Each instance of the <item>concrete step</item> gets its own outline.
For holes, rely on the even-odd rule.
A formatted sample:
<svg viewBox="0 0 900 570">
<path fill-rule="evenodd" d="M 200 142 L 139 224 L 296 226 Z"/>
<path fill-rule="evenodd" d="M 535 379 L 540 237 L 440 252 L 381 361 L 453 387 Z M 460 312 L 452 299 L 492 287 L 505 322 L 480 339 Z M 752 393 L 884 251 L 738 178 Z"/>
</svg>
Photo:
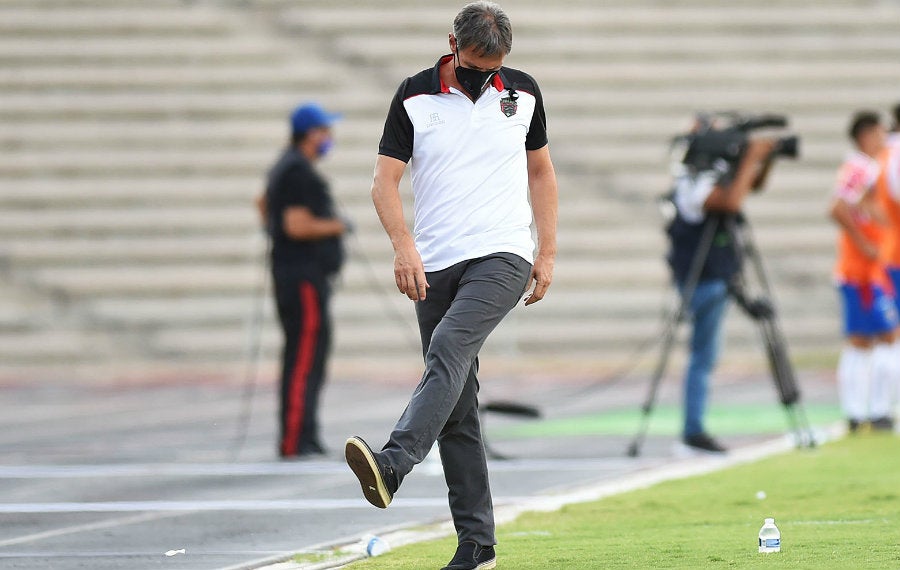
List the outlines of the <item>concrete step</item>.
<svg viewBox="0 0 900 570">
<path fill-rule="evenodd" d="M 40 290 L 57 292 L 69 298 L 95 298 L 106 295 L 122 295 L 145 296 L 149 293 L 171 296 L 194 295 L 202 291 L 218 294 L 227 293 L 245 293 L 257 287 L 263 270 L 248 263 L 212 263 L 204 257 L 178 264 L 170 262 L 151 265 L 144 263 L 90 266 L 54 266 L 37 268 L 28 272 L 27 282 Z M 669 276 L 663 258 L 664 249 L 654 255 L 633 257 L 599 257 L 585 257 L 563 258 L 558 261 L 554 277 L 554 288 L 559 289 L 595 287 L 627 287 L 668 282 Z M 347 265 L 342 275 L 343 286 L 353 290 L 370 286 L 374 271 L 377 279 L 383 280 L 382 285 L 389 290 L 393 287 L 390 257 L 371 261 L 373 269 L 364 264 L 352 263 Z M 778 258 L 770 254 L 769 264 L 796 274 L 795 279 L 805 282 L 810 280 L 821 281 L 817 276 L 827 279 L 833 263 L 833 256 L 826 252 L 811 254 L 802 252 L 804 261 L 800 266 L 795 258 L 780 266 L 774 263 Z"/>
<path fill-rule="evenodd" d="M 149 178 L 140 176 L 100 176 L 75 179 L 63 177 L 24 178 L 7 185 L 0 194 L 0 203 L 11 208 L 16 207 L 42 209 L 81 207 L 90 206 L 101 208 L 112 206 L 125 206 L 198 205 L 207 206 L 211 204 L 247 207 L 264 187 L 265 172 L 261 171 L 244 176 L 185 176 Z M 344 173 L 337 176 L 330 174 L 328 165 L 322 165 L 333 190 L 344 206 L 352 207 L 360 203 L 371 209 L 370 189 L 372 181 L 371 172 L 359 173 Z"/>
<path fill-rule="evenodd" d="M 48 304 L 45 300 L 23 299 L 23 295 L 14 295 L 9 286 L 2 286 L 0 290 L 0 332 L 5 334 L 28 331 L 36 324 L 43 324 L 47 321 Z"/>
<path fill-rule="evenodd" d="M 45 266 L 92 266 L 139 262 L 147 264 L 148 268 L 157 263 L 192 262 L 199 259 L 212 260 L 220 263 L 251 262 L 262 255 L 264 248 L 262 236 L 244 235 L 195 235 L 184 237 L 159 237 L 155 238 L 125 237 L 91 239 L 81 238 L 35 239 L 24 240 L 15 238 L 8 241 L 0 248 L 6 260 L 20 270 L 25 268 Z"/>
<path fill-rule="evenodd" d="M 618 113 L 640 115 L 646 112 L 655 112 L 660 108 L 666 108 L 672 113 L 680 113 L 688 119 L 698 110 L 718 111 L 723 110 L 740 110 L 758 113 L 771 112 L 786 114 L 809 112 L 828 112 L 848 119 L 855 109 L 867 107 L 882 109 L 897 97 L 885 82 L 861 89 L 843 84 L 832 84 L 826 89 L 796 85 L 785 88 L 773 86 L 758 90 L 739 85 L 725 85 L 715 82 L 698 84 L 677 83 L 673 85 L 651 89 L 634 88 L 619 86 L 588 90 L 567 88 L 563 85 L 545 82 L 539 75 L 535 77 L 541 85 L 546 107 L 554 109 L 555 113 L 580 113 L 586 116 Z"/>
<path fill-rule="evenodd" d="M 555 320 L 551 317 L 542 319 L 538 330 L 516 316 L 515 311 L 492 334 L 480 354 L 486 358 L 501 356 L 510 357 L 527 354 L 531 358 L 559 358 L 569 355 L 595 353 L 599 359 L 632 351 L 637 347 L 651 345 L 653 338 L 661 333 L 663 322 L 655 319 L 639 320 Z M 209 329 L 169 327 L 152 336 L 148 349 L 171 358 L 185 360 L 215 358 L 238 361 L 246 357 L 250 331 L 238 327 Z M 346 324 L 334 330 L 334 359 L 392 355 L 396 358 L 419 358 L 418 348 L 400 323 Z M 817 349 L 834 344 L 839 338 L 837 318 L 825 318 L 783 321 L 783 329 L 789 340 L 789 348 L 795 351 Z M 765 359 L 758 329 L 748 320 L 736 317 L 725 320 L 725 346 L 745 352 L 758 351 L 761 359 Z M 278 354 L 282 342 L 280 331 L 273 325 L 262 329 L 261 342 L 263 354 L 272 357 Z M 676 351 L 684 350 L 679 342 Z"/>
<path fill-rule="evenodd" d="M 103 37 L 63 38 L 27 37 L 14 38 L 6 37 L 0 38 L 0 62 L 9 67 L 36 67 L 57 66 L 61 64 L 96 67 L 109 64 L 120 65 L 127 62 L 133 65 L 154 65 L 164 64 L 178 66 L 203 64 L 214 65 L 237 62 L 262 64 L 266 62 L 283 60 L 283 52 L 260 42 L 258 38 L 239 36 L 225 38 L 221 41 L 211 42 L 209 38 L 191 36 L 179 37 Z"/>
<path fill-rule="evenodd" d="M 569 6 L 563 10 L 547 10 L 545 6 L 531 6 L 508 10 L 514 32 L 534 33 L 540 30 L 549 35 L 559 30 L 622 34 L 655 30 L 667 33 L 681 29 L 688 33 L 722 33 L 724 29 L 738 34 L 769 33 L 786 30 L 846 31 L 857 30 L 861 32 L 895 29 L 898 10 L 893 4 L 882 3 L 865 8 L 857 4 L 844 6 L 791 6 L 786 4 L 751 6 L 718 6 L 715 10 L 704 6 L 668 7 L 664 10 L 650 10 L 645 7 L 619 4 Z M 431 33 L 446 38 L 447 29 L 459 8 L 429 6 L 415 10 L 405 6 L 378 7 L 290 8 L 282 11 L 280 18 L 285 25 L 322 34 L 343 34 L 376 30 L 389 34 L 398 29 L 414 33 Z"/>
<path fill-rule="evenodd" d="M 600 172 L 615 169 L 622 170 L 656 168 L 664 172 L 668 171 L 670 159 L 668 146 L 663 141 L 650 143 L 631 143 L 614 140 L 580 140 L 562 137 L 551 140 L 553 160 L 569 165 L 580 165 L 584 172 Z M 836 141 L 801 140 L 800 156 L 798 161 L 802 161 L 804 168 L 836 169 L 847 154 L 848 147 L 844 142 Z M 793 159 L 781 159 L 780 170 L 796 167 Z"/>
<path fill-rule="evenodd" d="M 532 356 L 576 354 L 587 350 L 605 358 L 644 344 L 661 331 L 663 317 L 659 311 L 639 310 L 624 318 L 619 310 L 608 310 L 622 301 L 621 293 L 609 292 L 593 296 L 583 292 L 580 299 L 568 299 L 569 311 L 561 312 L 549 302 L 564 296 L 550 296 L 534 308 L 516 310 L 492 336 L 484 351 L 487 356 L 526 352 Z M 250 334 L 250 306 L 234 302 L 215 315 L 216 306 L 199 299 L 177 301 L 163 300 L 141 306 L 144 311 L 151 310 L 157 318 L 142 319 L 133 313 L 134 305 L 109 303 L 97 314 L 110 330 L 121 330 L 120 336 L 140 344 L 147 357 L 166 357 L 176 363 L 208 359 L 236 362 L 246 358 Z M 411 309 L 404 300 L 395 311 L 380 316 L 371 312 L 362 316 L 354 312 L 366 298 L 349 300 L 340 292 L 336 297 L 336 358 L 371 356 L 404 358 L 416 355 L 417 349 Z M 15 333 L 14 337 L 0 331 L 0 338 L 13 340 L 1 344 L 10 348 L 5 363 L 10 364 L 28 362 L 35 358 L 72 361 L 103 360 L 116 348 L 100 334 L 57 330 L 50 334 Z M 832 345 L 838 336 L 836 307 L 819 298 L 817 311 L 800 318 L 783 312 L 782 324 L 792 346 L 808 350 Z M 726 343 L 746 346 L 755 342 L 757 332 L 752 324 L 741 316 L 726 320 Z M 282 338 L 267 300 L 262 340 L 265 356 L 276 359 Z M 571 310 L 587 311 L 591 318 L 571 319 Z M 233 318 L 234 310 L 247 311 L 247 318 Z M 652 300 L 659 292 L 648 292 L 645 300 Z M 163 317 L 177 312 L 179 317 L 160 319 L 160 310 Z"/>
<path fill-rule="evenodd" d="M 260 190 L 262 183 L 260 175 L 242 177 L 174 177 L 170 178 L 118 177 L 102 177 L 74 179 L 45 177 L 21 179 L 12 184 L 7 184 L 0 196 L 0 201 L 6 208 L 61 209 L 90 206 L 94 207 L 156 205 L 162 204 L 207 205 L 214 203 L 239 203 L 247 206 Z"/>
<path fill-rule="evenodd" d="M 253 263 L 262 256 L 265 248 L 262 232 L 239 232 L 232 228 L 230 232 L 213 235 L 201 232 L 188 218 L 184 222 L 196 232 L 177 236 L 170 235 L 178 232 L 170 227 L 156 227 L 158 235 L 142 235 L 124 236 L 119 231 L 114 238 L 104 236 L 83 237 L 90 232 L 83 230 L 72 237 L 22 239 L 19 235 L 6 241 L 0 251 L 6 263 L 17 270 L 47 267 L 106 267 L 139 262 L 151 269 L 159 264 L 204 262 L 227 265 L 238 263 Z M 613 260 L 638 257 L 660 258 L 668 247 L 662 223 L 633 217 L 631 224 L 564 225 L 559 232 L 560 251 L 567 260 L 579 258 Z M 753 232 L 759 249 L 768 255 L 779 256 L 799 253 L 832 255 L 838 229 L 822 215 L 801 219 L 788 215 L 789 224 L 785 224 L 785 218 L 757 216 L 749 210 L 753 223 Z M 368 217 L 371 227 L 365 236 L 355 236 L 346 243 L 350 263 L 369 263 L 374 259 L 390 263 L 392 253 L 389 243 L 374 226 L 377 222 Z M 57 229 L 56 234 L 76 233 Z"/>
<path fill-rule="evenodd" d="M 286 144 L 289 134 L 288 120 L 286 112 L 284 120 L 199 120 L 161 121 L 144 119 L 99 121 L 93 120 L 69 121 L 66 129 L 60 130 L 58 121 L 29 121 L 27 129 L 19 124 L 6 123 L 0 126 L 0 148 L 24 151 L 67 151 L 76 146 L 110 150 L 141 149 L 150 151 L 163 148 L 190 151 L 215 148 L 237 150 L 256 147 L 274 149 Z M 339 124 L 334 132 L 342 141 L 353 140 L 354 130 L 342 129 Z"/>
<path fill-rule="evenodd" d="M 161 176 L 167 177 L 200 175 L 205 176 L 217 175 L 224 176 L 231 175 L 248 176 L 254 173 L 263 174 L 277 156 L 277 150 L 253 148 L 238 152 L 226 150 L 210 150 L 191 153 L 175 149 L 133 150 L 74 149 L 58 153 L 16 152 L 5 153 L 0 160 L 0 173 L 11 178 L 38 177 L 47 175 L 76 177 L 105 175 L 115 177 L 140 175 L 148 177 Z M 345 153 L 346 161 L 355 160 L 362 161 L 362 152 L 351 158 Z M 369 152 L 369 163 L 375 162 Z"/>
<path fill-rule="evenodd" d="M 249 204 L 246 208 L 225 207 L 189 208 L 174 208 L 138 209 L 126 208 L 64 210 L 0 211 L 0 236 L 60 236 L 108 234 L 116 233 L 120 235 L 161 234 L 195 234 L 222 230 L 226 232 L 251 236 L 258 226 L 257 215 Z"/>
<path fill-rule="evenodd" d="M 280 153 L 277 147 L 255 145 L 242 149 L 212 147 L 191 151 L 176 148 L 66 149 L 11 151 L 0 156 L 0 173 L 13 178 L 52 174 L 74 176 L 95 176 L 102 174 L 117 176 L 141 174 L 148 177 L 180 175 L 232 175 L 248 176 L 254 172 L 264 174 Z M 655 167 L 667 172 L 670 159 L 668 145 L 664 139 L 632 141 L 627 140 L 566 137 L 563 132 L 551 140 L 553 158 L 562 162 L 589 165 L 591 170 Z M 323 171 L 361 174 L 372 169 L 375 161 L 380 133 L 373 132 L 369 134 L 371 145 L 344 146 L 328 159 L 327 166 L 323 164 Z M 801 159 L 805 165 L 826 168 L 839 165 L 850 148 L 842 141 L 821 141 L 815 140 L 801 140 Z"/>
<path fill-rule="evenodd" d="M 65 93 L 40 91 L 0 93 L 0 117 L 11 122 L 11 129 L 23 121 L 139 119 L 168 121 L 197 119 L 218 120 L 257 120 L 283 123 L 289 111 L 301 101 L 309 99 L 329 102 L 329 107 L 343 113 L 346 118 L 364 118 L 379 136 L 390 99 L 400 82 L 418 68 L 393 70 L 382 86 L 375 85 L 365 91 L 349 90 L 334 91 L 326 87 L 305 89 L 299 93 L 286 86 L 273 86 L 258 94 L 247 84 L 233 88 L 210 89 L 195 87 L 185 91 L 145 92 L 140 90 L 130 93 L 69 91 Z M 738 110 L 757 113 L 767 112 L 784 113 L 790 117 L 816 113 L 847 121 L 853 110 L 863 107 L 882 108 L 896 97 L 889 82 L 860 89 L 842 84 L 832 85 L 826 90 L 801 85 L 769 86 L 764 91 L 710 82 L 695 84 L 677 82 L 648 89 L 624 86 L 605 86 L 601 89 L 572 89 L 566 81 L 554 84 L 535 74 L 542 89 L 551 129 L 556 116 L 593 118 L 628 117 L 657 116 L 662 108 L 669 117 L 684 117 L 675 130 L 681 131 L 696 111 Z"/>
<path fill-rule="evenodd" d="M 108 120 L 121 118 L 172 121 L 200 119 L 211 120 L 258 120 L 284 123 L 291 109 L 304 100 L 328 101 L 330 108 L 342 112 L 346 117 L 373 114 L 377 109 L 377 117 L 386 116 L 388 104 L 399 80 L 390 87 L 386 85 L 380 93 L 377 89 L 335 91 L 332 87 L 306 88 L 298 92 L 288 85 L 272 86 L 263 91 L 256 90 L 251 84 L 245 83 L 232 89 L 202 89 L 196 86 L 186 90 L 117 92 L 113 91 L 87 92 L 68 90 L 64 93 L 41 91 L 0 93 L 0 117 L 15 124 L 35 120 Z"/>
<path fill-rule="evenodd" d="M 627 256 L 647 256 L 662 255 L 668 246 L 661 225 L 659 232 L 651 223 L 639 226 L 627 226 L 603 228 L 585 228 L 569 227 L 561 229 L 559 235 L 560 249 L 568 254 L 612 258 Z M 802 224 L 795 222 L 786 227 L 777 221 L 764 220 L 753 224 L 755 237 L 758 248 L 772 255 L 797 252 L 828 253 L 834 249 L 836 231 L 831 223 L 820 217 L 812 222 Z"/>
<path fill-rule="evenodd" d="M 875 3 L 868 0 L 861 1 L 857 0 L 795 0 L 787 4 L 782 0 L 757 0 L 752 6 L 763 7 L 767 6 L 780 8 L 789 7 L 800 9 L 814 7 L 867 7 Z M 625 8 L 662 9 L 659 0 L 609 1 L 599 5 L 593 0 L 568 0 L 566 6 L 570 8 L 602 8 L 606 9 Z M 246 0 L 241 4 L 255 9 L 270 8 L 278 14 L 285 9 L 296 8 L 296 4 L 291 0 Z M 686 0 L 678 3 L 678 7 L 686 9 L 727 9 L 718 0 Z M 539 10 L 546 7 L 546 3 L 541 0 L 519 0 L 516 4 L 517 9 Z M 450 10 L 451 18 L 459 9 L 459 4 L 450 0 L 435 0 L 428 5 Z M 350 9 L 359 6 L 358 0 L 332 0 L 325 7 L 330 8 Z M 419 0 L 397 0 L 390 5 L 395 8 L 417 9 L 423 7 Z M 77 0 L 76 1 L 91 4 L 95 1 L 100 5 L 110 0 Z M 48 2 L 62 2 L 65 0 L 44 0 Z M 26 0 L 13 0 L 18 4 Z"/>
<path fill-rule="evenodd" d="M 826 165 L 811 164 L 802 159 L 798 161 L 784 160 L 776 163 L 763 190 L 751 196 L 748 205 L 782 197 L 802 199 L 807 202 L 807 208 L 826 208 L 835 182 L 839 161 Z M 594 189 L 595 195 L 606 196 L 605 192 L 609 191 L 609 197 L 640 203 L 650 203 L 660 195 L 669 192 L 671 181 L 666 168 L 654 168 L 641 171 L 632 169 L 611 170 L 603 173 Z M 589 170 L 583 167 L 579 170 Z"/>
<path fill-rule="evenodd" d="M 771 61 L 744 60 L 739 67 L 732 61 L 695 62 L 673 61 L 612 62 L 594 60 L 579 63 L 579 73 L 573 75 L 570 69 L 560 68 L 557 62 L 529 62 L 528 72 L 545 84 L 561 84 L 565 82 L 569 88 L 592 87 L 597 88 L 616 85 L 632 88 L 636 86 L 685 85 L 705 84 L 726 87 L 750 87 L 763 90 L 771 86 L 784 89 L 789 86 L 802 86 L 806 88 L 822 84 L 833 85 L 835 76 L 843 76 L 856 87 L 870 86 L 878 87 L 891 77 L 896 77 L 900 64 L 895 61 L 886 62 L 785 60 Z"/>
<path fill-rule="evenodd" d="M 39 210 L 93 208 L 108 210 L 125 207 L 200 206 L 206 207 L 212 204 L 242 209 L 247 207 L 262 189 L 264 179 L 262 171 L 244 176 L 188 176 L 149 178 L 132 176 L 88 177 L 76 179 L 60 177 L 23 178 L 7 185 L 0 194 L 0 203 L 7 209 L 21 208 Z M 575 176 L 570 172 L 559 172 L 561 197 L 560 214 L 565 220 L 613 220 L 635 210 L 656 214 L 654 199 L 665 191 L 669 183 L 667 170 L 661 168 L 612 172 L 602 177 Z M 748 207 L 775 205 L 787 201 L 803 207 L 791 208 L 800 217 L 806 212 L 818 214 L 827 206 L 838 163 L 827 169 L 806 167 L 803 162 L 784 161 L 774 168 L 766 188 L 748 201 Z M 365 223 L 366 214 L 373 210 L 370 193 L 371 172 L 333 172 L 329 164 L 323 164 L 322 168 L 342 206 L 353 211 L 358 223 Z M 408 184 L 404 181 L 402 192 L 403 198 L 410 199 Z"/>
<path fill-rule="evenodd" d="M 30 362 L 46 364 L 57 363 L 65 363 L 74 364 L 87 361 L 100 362 L 106 361 L 115 354 L 105 334 L 101 333 L 88 333 L 79 329 L 62 330 L 50 329 L 52 330 L 0 332 L 0 360 L 3 369 L 17 364 Z"/>
<path fill-rule="evenodd" d="M 202 119 L 161 121 L 144 119 L 99 121 L 95 120 L 69 121 L 69 127 L 60 133 L 57 121 L 30 120 L 27 130 L 21 124 L 7 123 L 0 125 L 0 147 L 16 152 L 69 153 L 73 147 L 87 147 L 99 151 L 127 151 L 140 150 L 146 152 L 181 150 L 192 153 L 214 151 L 237 151 L 260 149 L 276 149 L 285 144 L 288 134 L 287 119 L 250 121 L 241 119 L 219 120 Z M 631 147 L 639 145 L 649 152 L 666 148 L 671 137 L 686 131 L 692 117 L 681 114 L 651 115 L 642 117 L 580 116 L 570 113 L 561 113 L 552 117 L 551 132 L 554 142 L 569 143 L 608 141 Z M 383 127 L 384 118 L 353 117 L 337 123 L 334 130 L 339 146 L 334 156 L 339 159 L 342 150 L 361 146 L 374 150 Z M 847 126 L 834 115 L 787 116 L 790 124 L 789 132 L 798 134 L 802 140 L 819 140 L 847 146 L 841 131 Z"/>
<path fill-rule="evenodd" d="M 136 67 L 130 65 L 89 67 L 51 66 L 0 69 L 0 87 L 6 92 L 44 90 L 79 90 L 89 92 L 127 92 L 138 89 L 148 92 L 166 92 L 171 90 L 206 89 L 245 89 L 247 84 L 253 84 L 262 89 L 270 87 L 295 90 L 302 93 L 306 89 L 318 89 L 338 86 L 338 78 L 326 63 L 306 63 L 302 65 L 262 66 L 252 63 L 241 65 L 231 63 L 227 65 L 207 66 L 199 62 L 191 66 L 147 65 Z"/>
<path fill-rule="evenodd" d="M 165 148 L 141 149 L 71 149 L 63 151 L 11 151 L 0 156 L 0 175 L 11 177 L 44 177 L 48 176 L 95 177 L 102 174 L 113 177 L 132 176 L 140 175 L 146 177 L 201 176 L 249 176 L 257 173 L 262 180 L 269 168 L 281 153 L 278 147 L 253 147 L 236 152 L 232 149 L 212 148 L 190 152 L 184 150 Z M 329 159 L 327 168 L 332 172 L 363 174 L 372 170 L 377 153 L 377 139 L 381 134 L 372 133 L 373 144 L 367 147 L 359 146 L 344 148 Z"/>
<path fill-rule="evenodd" d="M 277 322 L 269 285 L 258 298 L 259 291 L 226 295 L 203 293 L 175 297 L 155 296 L 140 296 L 136 297 L 106 296 L 89 301 L 84 307 L 93 322 L 120 330 L 155 330 L 172 326 L 187 328 L 224 326 L 237 327 L 252 323 L 261 307 L 264 321 L 271 324 Z M 530 307 L 521 317 L 539 328 L 539 323 L 551 313 L 555 319 L 596 319 L 653 320 L 673 310 L 677 300 L 674 290 L 665 282 L 640 284 L 626 289 L 601 285 L 588 288 L 559 290 L 555 286 L 532 315 Z M 361 323 L 389 323 L 416 332 L 413 305 L 402 295 L 379 280 L 377 284 L 367 283 L 361 288 L 338 287 L 334 295 L 332 315 L 341 326 L 355 326 Z M 822 314 L 822 307 L 832 307 L 836 301 L 836 294 L 831 288 L 817 288 L 803 293 L 802 297 L 790 290 L 774 292 L 786 319 L 804 319 Z"/>
<path fill-rule="evenodd" d="M 758 61 L 775 57 L 780 60 L 802 59 L 815 61 L 846 62 L 858 59 L 890 61 L 900 47 L 900 41 L 892 30 L 881 30 L 864 36 L 840 35 L 813 29 L 793 30 L 789 33 L 769 30 L 746 35 L 739 32 L 728 34 L 712 33 L 701 35 L 687 28 L 642 33 L 635 31 L 620 35 L 613 30 L 599 35 L 593 30 L 571 31 L 565 34 L 549 34 L 544 30 L 530 30 L 520 33 L 514 24 L 515 44 L 509 58 L 509 65 L 515 67 L 515 61 L 558 61 L 562 58 L 575 63 L 590 60 L 597 54 L 604 54 L 605 61 L 672 61 L 705 63 L 738 58 Z M 421 53 L 435 53 L 435 58 L 447 48 L 446 38 L 439 34 L 427 33 L 412 33 L 400 35 L 361 32 L 335 38 L 336 49 L 341 53 L 363 58 L 376 64 L 386 59 L 412 62 L 421 60 Z"/>
<path fill-rule="evenodd" d="M 28 6 L 3 6 L 0 21 L 0 35 L 7 38 L 16 36 L 32 38 L 46 36 L 53 38 L 86 36 L 94 38 L 105 36 L 132 38 L 140 36 L 148 36 L 159 39 L 168 36 L 209 37 L 220 37 L 230 35 L 233 21 L 228 17 L 228 13 L 214 7 L 195 3 L 191 6 L 179 5 L 164 6 L 158 5 L 126 6 L 77 6 L 72 8 L 48 5 L 44 8 L 32 4 Z"/>
<path fill-rule="evenodd" d="M 34 244 L 34 253 L 39 256 L 44 252 L 51 256 L 56 241 L 65 239 L 72 240 L 71 245 L 60 245 L 67 251 L 74 251 L 82 246 L 101 255 L 126 248 L 133 243 L 139 250 L 153 247 L 155 238 L 162 247 L 180 240 L 183 244 L 198 243 L 193 237 L 235 238 L 247 241 L 261 233 L 258 213 L 250 199 L 245 202 L 220 206 L 153 206 L 137 208 L 131 205 L 105 208 L 80 208 L 0 210 L 0 235 L 9 238 L 8 246 L 1 249 L 10 254 L 30 252 L 29 244 Z M 349 236 L 352 247 L 377 236 L 387 242 L 371 204 L 360 203 L 344 207 L 359 231 L 359 236 Z M 109 244 L 101 244 L 102 239 L 110 240 Z M 150 238 L 138 242 L 135 238 Z M 121 236 L 122 240 L 110 239 Z"/>
</svg>

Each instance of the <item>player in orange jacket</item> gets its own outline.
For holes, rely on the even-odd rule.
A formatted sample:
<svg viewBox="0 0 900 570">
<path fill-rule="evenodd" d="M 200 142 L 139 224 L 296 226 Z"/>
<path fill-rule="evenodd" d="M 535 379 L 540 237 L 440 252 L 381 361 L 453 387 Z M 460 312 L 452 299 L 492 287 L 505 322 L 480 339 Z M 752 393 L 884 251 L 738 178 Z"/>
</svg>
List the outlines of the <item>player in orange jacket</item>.
<svg viewBox="0 0 900 570">
<path fill-rule="evenodd" d="M 874 187 L 881 173 L 880 157 L 886 147 L 886 132 L 876 112 L 857 112 L 852 121 L 849 134 L 856 148 L 840 168 L 830 213 L 841 229 L 838 244 L 838 257 L 835 274 L 842 301 L 844 330 L 848 342 L 842 350 L 837 372 L 841 405 L 851 431 L 855 431 L 863 422 L 870 422 L 875 428 L 892 427 L 889 393 L 896 377 L 900 372 L 900 361 L 894 343 L 895 330 L 898 325 L 897 309 L 892 293 L 893 289 L 879 255 L 883 237 L 887 234 L 888 220 L 875 195 Z"/>
</svg>

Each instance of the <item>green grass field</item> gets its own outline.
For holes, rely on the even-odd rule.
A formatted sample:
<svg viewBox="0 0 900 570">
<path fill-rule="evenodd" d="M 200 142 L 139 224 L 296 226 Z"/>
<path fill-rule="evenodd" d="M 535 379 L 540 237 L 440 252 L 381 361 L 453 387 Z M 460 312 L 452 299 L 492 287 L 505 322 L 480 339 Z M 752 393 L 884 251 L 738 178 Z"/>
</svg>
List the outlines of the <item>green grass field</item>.
<svg viewBox="0 0 900 570">
<path fill-rule="evenodd" d="M 673 481 L 591 503 L 568 506 L 557 512 L 528 514 L 498 529 L 498 568 L 510 570 L 532 569 L 665 568 L 717 568 L 900 569 L 900 437 L 870 433 L 851 437 L 811 450 L 800 450 L 699 477 Z M 439 569 L 449 560 L 455 548 L 455 537 L 443 540 L 407 546 L 351 565 L 352 569 Z M 757 533 L 765 517 L 774 517 L 782 535 L 781 553 L 758 554 Z M 765 500 L 756 498 L 759 490 L 766 492 Z"/>
</svg>

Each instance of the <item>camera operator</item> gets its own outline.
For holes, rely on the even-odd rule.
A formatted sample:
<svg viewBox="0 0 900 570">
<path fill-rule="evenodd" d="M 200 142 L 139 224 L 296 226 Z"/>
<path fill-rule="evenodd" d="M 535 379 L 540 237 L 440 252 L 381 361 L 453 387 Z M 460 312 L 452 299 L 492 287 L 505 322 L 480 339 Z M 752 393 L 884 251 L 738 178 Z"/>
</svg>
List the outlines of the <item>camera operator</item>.
<svg viewBox="0 0 900 570">
<path fill-rule="evenodd" d="M 737 223 L 744 200 L 751 191 L 762 187 L 778 142 L 770 138 L 749 139 L 731 177 L 730 167 L 720 160 L 702 170 L 682 164 L 675 176 L 673 200 L 677 214 L 668 229 L 670 248 L 667 258 L 676 285 L 683 296 L 690 295 L 686 304 L 692 319 L 689 360 L 685 374 L 683 392 L 684 420 L 682 440 L 688 450 L 718 454 L 727 450 L 704 430 L 704 419 L 710 375 L 716 363 L 720 344 L 721 325 L 728 302 L 730 280 L 740 271 L 740 256 L 728 227 L 728 223 Z M 706 229 L 714 232 L 708 251 L 700 251 Z M 701 268 L 692 266 L 697 255 L 707 255 Z"/>
</svg>

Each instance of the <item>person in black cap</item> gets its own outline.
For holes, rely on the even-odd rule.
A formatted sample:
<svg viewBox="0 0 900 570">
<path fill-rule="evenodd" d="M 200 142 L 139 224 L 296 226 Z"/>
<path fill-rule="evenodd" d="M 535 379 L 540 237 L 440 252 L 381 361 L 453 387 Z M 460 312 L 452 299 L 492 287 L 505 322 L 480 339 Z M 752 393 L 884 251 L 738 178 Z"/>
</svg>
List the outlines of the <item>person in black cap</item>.
<svg viewBox="0 0 900 570">
<path fill-rule="evenodd" d="M 284 333 L 281 390 L 279 456 L 285 459 L 320 455 L 326 452 L 320 438 L 318 420 L 318 404 L 330 348 L 332 326 L 329 311 L 332 281 L 343 264 L 342 236 L 350 230 L 350 224 L 338 216 L 327 184 L 314 167 L 315 163 L 329 152 L 333 144 L 332 125 L 340 116 L 328 113 L 315 103 L 307 103 L 296 108 L 291 116 L 291 141 L 269 173 L 266 191 L 257 199 L 261 217 L 271 240 L 271 265 L 278 316 Z"/>
</svg>

